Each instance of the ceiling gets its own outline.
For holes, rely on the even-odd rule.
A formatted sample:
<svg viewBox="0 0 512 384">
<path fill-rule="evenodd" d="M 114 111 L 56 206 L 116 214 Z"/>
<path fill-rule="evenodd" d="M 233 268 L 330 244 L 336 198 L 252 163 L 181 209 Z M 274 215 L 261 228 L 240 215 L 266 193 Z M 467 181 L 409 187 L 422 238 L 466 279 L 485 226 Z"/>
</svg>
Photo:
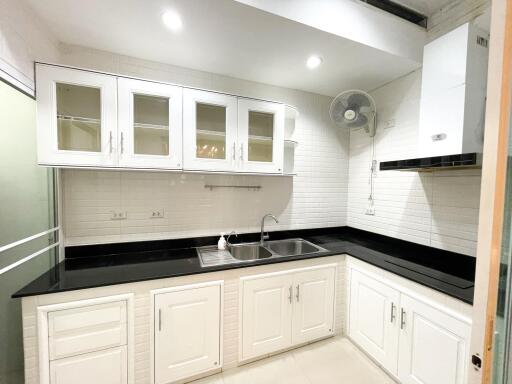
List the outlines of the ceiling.
<svg viewBox="0 0 512 384">
<path fill-rule="evenodd" d="M 356 88 L 370 90 L 412 71 L 420 66 L 418 62 L 391 54 L 315 28 L 230 0 L 90 0 L 79 2 L 75 0 L 26 0 L 61 42 L 89 47 L 144 59 L 270 84 L 333 96 L 344 90 Z M 177 33 L 170 32 L 161 22 L 161 14 L 170 8 L 180 14 L 183 20 L 183 29 Z M 305 61 L 310 54 L 320 55 L 325 60 L 317 70 L 306 69 Z"/>
</svg>

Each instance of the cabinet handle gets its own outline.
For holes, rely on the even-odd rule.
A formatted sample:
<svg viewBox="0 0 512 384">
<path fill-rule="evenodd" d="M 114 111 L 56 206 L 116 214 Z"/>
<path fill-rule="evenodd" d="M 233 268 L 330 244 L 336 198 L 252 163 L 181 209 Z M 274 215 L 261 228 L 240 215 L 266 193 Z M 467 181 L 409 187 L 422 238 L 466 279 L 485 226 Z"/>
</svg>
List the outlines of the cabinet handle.
<svg viewBox="0 0 512 384">
<path fill-rule="evenodd" d="M 395 310 L 396 308 L 393 302 L 391 302 L 391 311 L 390 322 L 393 323 L 394 323 L 395 319 L 396 319 L 396 315 Z"/>
<path fill-rule="evenodd" d="M 292 291 L 293 289 L 291 285 L 289 288 L 289 294 L 288 299 L 290 304 L 292 304 Z"/>
<path fill-rule="evenodd" d="M 109 134 L 109 152 L 111 155 L 113 151 L 112 138 L 112 131 L 110 131 Z"/>
<path fill-rule="evenodd" d="M 233 161 L 237 160 L 236 159 L 236 144 L 237 143 L 233 142 L 232 158 Z"/>
<path fill-rule="evenodd" d="M 296 287 L 297 290 L 296 297 L 297 302 L 301 301 L 300 300 L 300 287 L 299 283 Z"/>
<path fill-rule="evenodd" d="M 401 309 L 400 324 L 400 328 L 403 329 L 406 325 L 406 313 L 402 307 Z"/>
<path fill-rule="evenodd" d="M 162 313 L 161 309 L 159 309 L 158 316 L 159 326 L 158 324 L 159 331 L 161 331 L 162 321 Z"/>
<path fill-rule="evenodd" d="M 240 146 L 240 160 L 243 161 L 244 148 L 243 143 Z"/>
<path fill-rule="evenodd" d="M 124 134 L 125 133 L 121 132 L 121 139 L 120 141 L 121 147 L 120 149 L 122 155 L 124 152 Z"/>
</svg>

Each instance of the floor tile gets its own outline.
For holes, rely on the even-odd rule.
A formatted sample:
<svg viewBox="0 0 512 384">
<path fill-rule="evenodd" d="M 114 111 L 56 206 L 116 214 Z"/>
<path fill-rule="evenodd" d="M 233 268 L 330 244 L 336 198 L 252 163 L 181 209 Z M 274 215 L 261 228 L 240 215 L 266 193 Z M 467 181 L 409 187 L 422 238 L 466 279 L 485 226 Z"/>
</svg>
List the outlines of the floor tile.
<svg viewBox="0 0 512 384">
<path fill-rule="evenodd" d="M 394 384 L 395 382 L 346 338 L 337 337 L 329 339 L 249 364 L 193 382 L 193 384 L 337 384 Z"/>
</svg>

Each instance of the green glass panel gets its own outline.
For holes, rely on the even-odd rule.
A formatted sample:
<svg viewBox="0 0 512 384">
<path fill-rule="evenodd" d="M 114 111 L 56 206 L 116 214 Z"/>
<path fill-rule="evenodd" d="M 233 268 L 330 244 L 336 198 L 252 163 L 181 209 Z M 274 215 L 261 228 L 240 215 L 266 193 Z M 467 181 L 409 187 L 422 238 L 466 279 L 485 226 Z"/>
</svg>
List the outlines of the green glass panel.
<svg viewBox="0 0 512 384">
<path fill-rule="evenodd" d="M 505 203 L 500 266 L 499 284 L 497 310 L 495 322 L 495 331 L 492 381 L 496 384 L 512 384 L 512 363 L 510 360 L 512 349 L 512 274 L 510 269 L 512 265 L 512 156 L 512 125 L 509 128 L 509 145 L 507 163 L 507 173 Z"/>
<path fill-rule="evenodd" d="M 52 169 L 37 166 L 35 101 L 6 84 L 0 81 L 0 202 L 0 247 L 5 246 L 55 227 L 54 184 L 54 175 Z M 21 303 L 20 299 L 11 299 L 12 294 L 33 279 L 45 272 L 56 263 L 56 247 L 0 275 L 0 339 L 2 343 L 0 350 L 0 383 L 23 384 L 23 353 Z M 0 253 L 0 269 L 7 267 L 13 263 L 47 247 L 55 241 L 54 234 L 49 234 L 4 251 Z"/>
</svg>

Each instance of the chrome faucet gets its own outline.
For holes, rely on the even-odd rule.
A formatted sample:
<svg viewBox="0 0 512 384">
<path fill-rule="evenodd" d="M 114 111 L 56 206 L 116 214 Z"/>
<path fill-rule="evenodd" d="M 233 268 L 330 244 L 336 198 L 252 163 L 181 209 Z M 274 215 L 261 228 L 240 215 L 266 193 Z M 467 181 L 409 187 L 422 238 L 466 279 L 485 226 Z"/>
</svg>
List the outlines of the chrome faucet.
<svg viewBox="0 0 512 384">
<path fill-rule="evenodd" d="M 276 223 L 279 223 L 278 219 L 273 215 L 269 213 L 269 214 L 264 215 L 261 221 L 261 233 L 260 244 L 263 245 L 265 240 L 266 240 L 270 237 L 269 236 L 267 233 L 265 236 L 264 226 L 265 220 L 267 217 L 271 217 Z"/>
</svg>

